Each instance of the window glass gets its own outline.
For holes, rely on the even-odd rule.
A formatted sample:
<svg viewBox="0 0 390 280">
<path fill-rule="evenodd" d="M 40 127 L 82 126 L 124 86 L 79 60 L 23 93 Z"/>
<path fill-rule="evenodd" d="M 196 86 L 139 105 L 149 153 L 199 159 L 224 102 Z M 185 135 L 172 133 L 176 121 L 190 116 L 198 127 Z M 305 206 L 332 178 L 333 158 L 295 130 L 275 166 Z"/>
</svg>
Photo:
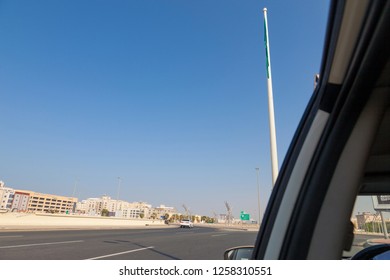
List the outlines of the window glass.
<svg viewBox="0 0 390 280">
<path fill-rule="evenodd" d="M 390 230 L 390 214 L 389 210 L 390 204 L 390 200 L 388 195 L 381 195 L 379 196 L 358 196 L 356 200 L 354 210 L 351 217 L 351 221 L 354 226 L 354 239 L 351 250 L 344 252 L 344 257 L 348 258 L 353 256 L 360 251 L 366 248 L 381 244 L 390 244 L 390 241 L 387 237 Z"/>
</svg>

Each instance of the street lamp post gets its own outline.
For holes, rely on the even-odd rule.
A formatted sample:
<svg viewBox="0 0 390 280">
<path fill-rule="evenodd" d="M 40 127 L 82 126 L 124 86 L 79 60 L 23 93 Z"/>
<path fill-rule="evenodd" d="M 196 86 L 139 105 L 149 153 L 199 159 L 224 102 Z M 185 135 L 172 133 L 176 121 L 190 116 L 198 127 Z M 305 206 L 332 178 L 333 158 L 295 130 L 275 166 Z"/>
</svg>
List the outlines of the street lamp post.
<svg viewBox="0 0 390 280">
<path fill-rule="evenodd" d="M 259 227 L 261 222 L 261 218 L 260 201 L 260 194 L 259 177 L 259 168 L 257 168 L 259 167 L 255 168 L 257 177 L 257 190 L 258 196 L 257 194 L 258 198 L 258 221 Z"/>
</svg>

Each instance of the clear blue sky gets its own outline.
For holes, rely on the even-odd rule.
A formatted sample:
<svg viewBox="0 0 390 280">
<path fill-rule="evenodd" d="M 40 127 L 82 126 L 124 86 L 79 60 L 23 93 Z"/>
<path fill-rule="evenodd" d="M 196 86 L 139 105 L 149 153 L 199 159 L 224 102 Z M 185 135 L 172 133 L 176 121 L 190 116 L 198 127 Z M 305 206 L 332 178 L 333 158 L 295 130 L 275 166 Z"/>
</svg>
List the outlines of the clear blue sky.
<svg viewBox="0 0 390 280">
<path fill-rule="evenodd" d="M 10 187 L 60 195 L 72 195 L 76 181 L 76 196 L 81 199 L 107 194 L 116 199 L 118 188 L 117 176 L 122 178 L 120 199 L 131 201 L 146 201 L 155 206 L 162 204 L 175 207 L 181 212 L 183 202 L 195 213 L 207 215 L 225 212 L 224 200 L 229 202 L 236 217 L 241 209 L 257 216 L 257 190 L 255 166 L 260 168 L 261 203 L 263 208 L 271 192 L 271 173 L 264 44 L 263 39 L 263 8 L 268 7 L 271 58 L 279 161 L 280 166 L 292 137 L 313 90 L 313 79 L 320 67 L 329 5 L 328 1 L 181 0 L 97 1 L 36 1 L 0 1 L 0 144 L 0 178 Z"/>
</svg>

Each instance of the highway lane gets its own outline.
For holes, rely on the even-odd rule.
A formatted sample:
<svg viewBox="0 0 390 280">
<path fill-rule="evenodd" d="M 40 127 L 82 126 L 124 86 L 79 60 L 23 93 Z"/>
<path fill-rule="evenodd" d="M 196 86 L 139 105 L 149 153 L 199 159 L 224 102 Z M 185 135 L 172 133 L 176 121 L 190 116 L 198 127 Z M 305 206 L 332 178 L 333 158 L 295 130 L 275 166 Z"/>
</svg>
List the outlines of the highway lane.
<svg viewBox="0 0 390 280">
<path fill-rule="evenodd" d="M 254 244 L 258 232 L 225 230 L 203 227 L 197 227 L 190 229 L 183 229 L 173 226 L 165 228 L 134 229 L 90 230 L 41 231 L 0 232 L 0 259 L 7 260 L 81 260 L 85 259 L 116 260 L 212 260 L 223 259 L 223 253 L 227 248 L 242 245 Z"/>
</svg>

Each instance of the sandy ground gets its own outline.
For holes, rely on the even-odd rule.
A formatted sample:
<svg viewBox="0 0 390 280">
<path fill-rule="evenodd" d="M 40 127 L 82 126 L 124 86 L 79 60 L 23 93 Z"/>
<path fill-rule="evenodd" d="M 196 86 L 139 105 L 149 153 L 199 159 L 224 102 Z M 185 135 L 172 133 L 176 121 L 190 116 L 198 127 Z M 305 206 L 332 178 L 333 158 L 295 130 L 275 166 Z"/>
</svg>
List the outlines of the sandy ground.
<svg viewBox="0 0 390 280">
<path fill-rule="evenodd" d="M 111 217 L 95 217 L 71 215 L 41 214 L 11 213 L 2 213 L 0 216 L 0 230 L 12 230 L 45 229 L 75 229 L 79 228 L 81 229 L 94 227 L 95 228 L 127 228 L 136 227 L 159 226 L 165 226 L 163 221 L 142 219 L 126 219 Z"/>
<path fill-rule="evenodd" d="M 72 215 L 44 214 L 18 213 L 0 213 L 0 231 L 21 230 L 33 230 L 76 229 L 99 228 L 105 229 L 112 228 L 153 228 L 158 227 L 179 226 L 175 224 L 165 225 L 163 221 L 159 220 L 137 219 L 127 219 L 111 217 L 96 217 Z M 246 225 L 234 224 L 230 225 L 222 224 L 195 224 L 195 226 L 203 226 L 220 228 L 226 230 L 237 230 L 258 231 L 259 229 L 257 225 Z"/>
</svg>

